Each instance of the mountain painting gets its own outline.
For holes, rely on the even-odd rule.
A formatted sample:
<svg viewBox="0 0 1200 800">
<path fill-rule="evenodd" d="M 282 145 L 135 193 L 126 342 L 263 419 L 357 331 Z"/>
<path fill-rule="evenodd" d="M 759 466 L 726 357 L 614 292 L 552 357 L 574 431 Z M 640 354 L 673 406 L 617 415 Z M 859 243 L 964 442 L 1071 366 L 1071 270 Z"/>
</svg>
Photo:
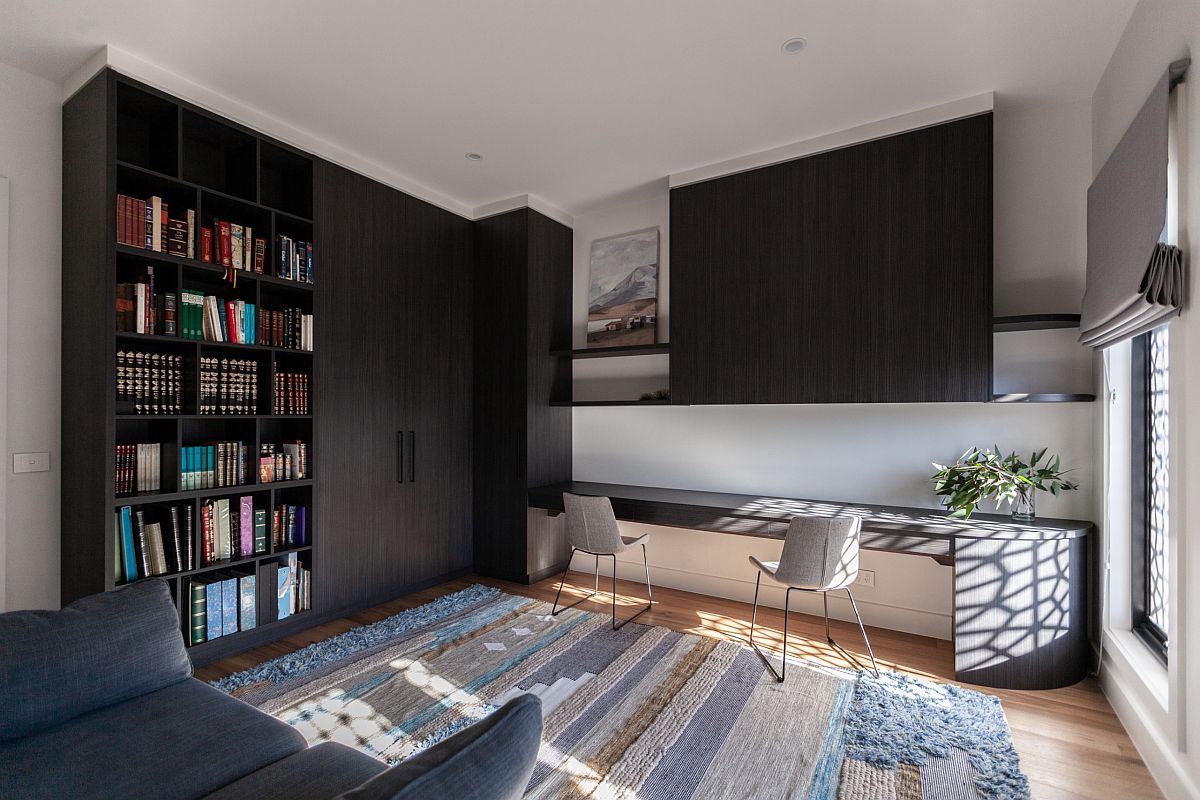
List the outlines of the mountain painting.
<svg viewBox="0 0 1200 800">
<path fill-rule="evenodd" d="M 587 341 L 588 348 L 596 348 L 656 343 L 659 229 L 652 228 L 593 241 L 591 246 Z"/>
</svg>

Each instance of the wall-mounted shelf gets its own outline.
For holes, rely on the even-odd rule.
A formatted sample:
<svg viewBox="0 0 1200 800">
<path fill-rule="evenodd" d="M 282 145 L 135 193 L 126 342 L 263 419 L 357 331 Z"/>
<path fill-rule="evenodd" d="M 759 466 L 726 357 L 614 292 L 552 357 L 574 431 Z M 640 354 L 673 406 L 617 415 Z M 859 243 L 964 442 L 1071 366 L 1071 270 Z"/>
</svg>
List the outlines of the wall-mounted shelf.
<svg viewBox="0 0 1200 800">
<path fill-rule="evenodd" d="M 1031 315 L 1021 315 L 997 317 L 993 317 L 993 332 L 1010 332 L 1073 328 L 1079 327 L 1081 316 L 1077 314 L 1033 314 Z"/>
<path fill-rule="evenodd" d="M 1092 402 L 1096 399 L 1094 394 L 1070 393 L 1011 393 L 994 395 L 992 402 L 997 403 L 1065 403 Z"/>
<path fill-rule="evenodd" d="M 604 348 L 585 348 L 570 350 L 557 350 L 550 352 L 553 357 L 570 357 L 574 359 L 663 354 L 670 353 L 670 343 L 656 343 L 652 344 L 629 345 Z"/>
<path fill-rule="evenodd" d="M 613 406 L 655 406 L 670 405 L 671 400 L 603 400 L 557 401 L 551 400 L 550 405 L 556 407 L 590 407 Z"/>
</svg>

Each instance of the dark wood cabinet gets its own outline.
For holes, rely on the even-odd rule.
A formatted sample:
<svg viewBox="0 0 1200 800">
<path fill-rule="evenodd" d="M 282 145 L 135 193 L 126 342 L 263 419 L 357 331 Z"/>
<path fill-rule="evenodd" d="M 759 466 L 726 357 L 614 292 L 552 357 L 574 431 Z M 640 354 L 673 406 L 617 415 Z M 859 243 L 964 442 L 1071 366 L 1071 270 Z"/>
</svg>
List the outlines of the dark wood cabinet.
<svg viewBox="0 0 1200 800">
<path fill-rule="evenodd" d="M 569 349 L 571 320 L 572 230 L 530 209 L 520 209 L 475 222 L 474 329 L 474 444 L 474 552 L 476 572 L 528 583 L 561 568 L 568 556 L 560 525 L 541 512 L 528 510 L 527 488 L 571 478 L 571 408 L 550 406 L 551 397 L 570 396 L 571 358 L 553 356 L 550 351 Z"/>
<path fill-rule="evenodd" d="M 989 401 L 992 394 L 992 117 L 990 113 L 671 190 L 672 402 L 680 404 Z"/>
<path fill-rule="evenodd" d="M 316 184 L 315 227 L 326 249 L 321 279 L 329 291 L 318 295 L 315 312 L 315 360 L 323 379 L 317 393 L 317 406 L 334 411 L 321 419 L 315 435 L 321 473 L 329 479 L 317 487 L 317 499 L 333 533 L 317 542 L 324 580 L 316 586 L 322 609 L 348 609 L 390 598 L 467 570 L 471 564 L 471 479 L 470 222 L 338 166 L 318 161 L 313 175 Z"/>
</svg>

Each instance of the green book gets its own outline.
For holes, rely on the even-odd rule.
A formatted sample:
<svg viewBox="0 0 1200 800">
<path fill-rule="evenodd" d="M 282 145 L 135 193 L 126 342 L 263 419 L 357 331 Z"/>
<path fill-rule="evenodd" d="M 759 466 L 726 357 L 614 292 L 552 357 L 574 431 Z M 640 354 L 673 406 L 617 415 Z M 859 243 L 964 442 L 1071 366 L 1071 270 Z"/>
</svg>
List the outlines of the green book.
<svg viewBox="0 0 1200 800">
<path fill-rule="evenodd" d="M 190 585 L 190 613 L 191 617 L 190 630 L 190 644 L 198 644 L 207 641 L 207 618 L 206 587 L 200 580 L 191 580 Z"/>
<path fill-rule="evenodd" d="M 267 509 L 254 509 L 254 533 L 253 546 L 255 555 L 265 553 L 267 549 Z"/>
</svg>

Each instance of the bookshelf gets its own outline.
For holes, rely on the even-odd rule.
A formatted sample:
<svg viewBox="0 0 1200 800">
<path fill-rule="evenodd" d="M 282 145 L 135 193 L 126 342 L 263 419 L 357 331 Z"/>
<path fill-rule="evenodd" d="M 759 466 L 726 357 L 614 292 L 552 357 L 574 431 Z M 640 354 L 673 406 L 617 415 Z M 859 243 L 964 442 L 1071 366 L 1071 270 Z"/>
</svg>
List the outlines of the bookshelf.
<svg viewBox="0 0 1200 800">
<path fill-rule="evenodd" d="M 227 325 L 242 324 L 246 334 L 257 322 L 236 316 L 239 306 L 311 317 L 317 295 L 321 255 L 318 243 L 312 246 L 314 283 L 278 276 L 285 236 L 294 243 L 314 243 L 313 157 L 107 69 L 64 104 L 63 112 L 62 537 L 62 603 L 127 583 L 119 513 L 125 507 L 163 524 L 189 510 L 194 528 L 183 554 L 168 553 L 166 579 L 180 611 L 180 631 L 189 643 L 191 585 L 231 572 L 255 576 L 255 626 L 190 646 L 198 664 L 276 638 L 310 623 L 307 610 L 277 619 L 275 571 L 291 557 L 314 586 L 321 581 L 314 542 L 321 534 L 314 494 L 319 481 L 314 446 L 320 411 L 314 406 L 318 376 L 312 350 L 281 346 L 265 337 L 246 343 L 183 337 L 182 295 L 212 296 L 235 304 Z M 165 201 L 173 221 L 195 211 L 190 258 L 118 242 L 119 196 Z M 266 546 L 205 563 L 200 519 L 207 503 L 250 497 L 253 511 L 266 511 Z M 175 408 L 164 400 L 156 414 L 117 396 L 125 381 L 117 353 L 145 353 L 179 365 L 179 384 L 155 377 L 155 391 L 177 393 Z M 119 331 L 118 287 L 145 281 L 152 270 L 156 297 L 175 296 L 176 332 L 169 336 L 160 310 L 154 332 Z M 227 462 L 244 480 L 239 485 L 193 487 L 183 477 L 185 448 L 207 447 L 209 442 L 236 442 Z M 212 262 L 204 260 L 201 230 L 214 218 L 253 229 L 253 236 L 244 252 L 250 268 L 232 271 L 221 265 L 219 247 Z M 224 367 L 233 358 L 244 364 L 241 412 L 205 408 L 201 369 L 208 362 Z M 158 444 L 157 489 L 118 493 L 117 446 Z M 278 541 L 270 532 L 275 508 L 303 506 L 306 534 L 302 540 Z M 280 413 L 275 392 L 283 373 L 298 376 L 293 387 L 308 399 L 287 406 L 306 413 Z M 260 459 L 264 445 L 276 445 L 289 470 L 262 481 Z M 284 443 L 304 442 L 307 471 L 299 473 L 299 449 L 283 458 Z M 264 272 L 253 272 L 253 238 L 263 239 Z"/>
</svg>

